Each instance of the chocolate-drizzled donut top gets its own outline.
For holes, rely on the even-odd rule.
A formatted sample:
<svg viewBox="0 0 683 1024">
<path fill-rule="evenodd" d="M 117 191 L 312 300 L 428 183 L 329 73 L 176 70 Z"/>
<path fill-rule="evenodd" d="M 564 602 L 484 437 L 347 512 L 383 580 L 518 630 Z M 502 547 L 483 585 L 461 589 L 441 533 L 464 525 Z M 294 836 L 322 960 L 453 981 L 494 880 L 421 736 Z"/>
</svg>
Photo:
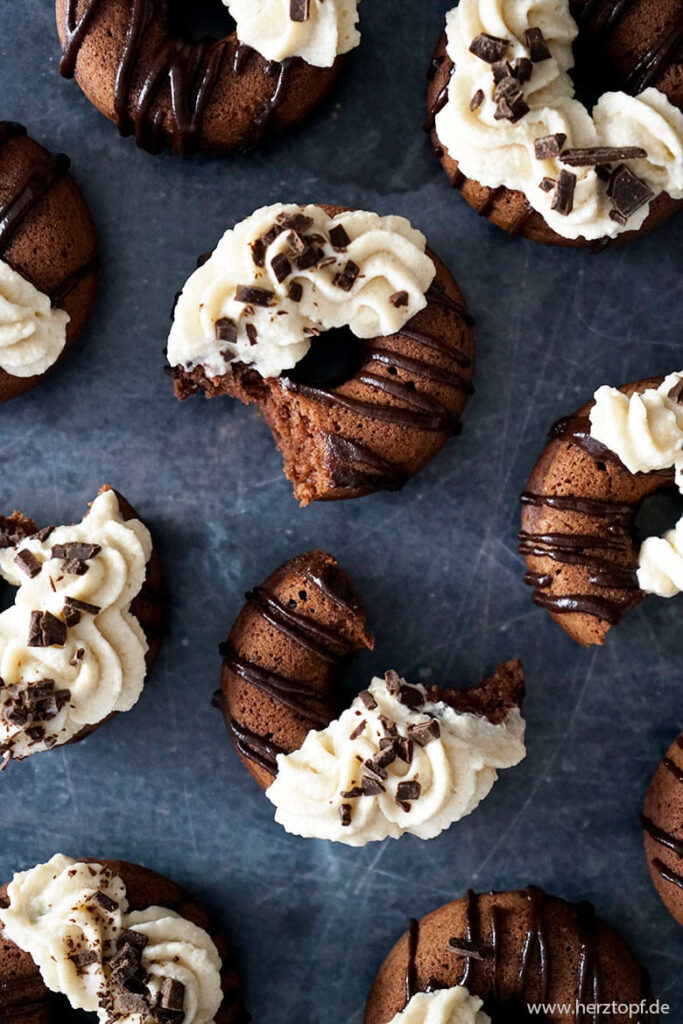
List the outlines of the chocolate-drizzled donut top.
<svg viewBox="0 0 683 1024">
<path fill-rule="evenodd" d="M 484 1001 L 484 1008 L 494 1022 L 533 1019 L 529 1005 L 547 1004 L 538 1019 L 565 1024 L 595 1024 L 601 1018 L 584 1008 L 596 1003 L 640 1004 L 643 998 L 649 1006 L 636 1018 L 640 1024 L 655 1024 L 656 1017 L 650 1010 L 650 982 L 623 940 L 608 926 L 599 920 L 590 903 L 571 904 L 531 886 L 522 892 L 476 894 L 470 890 L 466 896 L 440 908 L 419 921 L 411 921 L 409 929 L 386 958 L 370 992 L 365 1013 L 365 1024 L 386 1024 L 418 992 L 461 986 Z M 611 1022 L 634 1020 L 628 1010 L 610 1015 Z"/>
<path fill-rule="evenodd" d="M 321 13 L 317 0 L 266 11 L 260 4 L 258 17 L 234 0 L 236 17 L 255 44 L 262 37 L 264 50 L 284 54 L 276 60 L 266 59 L 234 33 L 222 40 L 189 40 L 170 31 L 170 0 L 56 0 L 57 24 L 63 51 L 60 69 L 64 77 L 76 76 L 87 97 L 126 135 L 134 134 L 139 145 L 155 153 L 168 143 L 176 153 L 188 153 L 200 148 L 225 152 L 257 143 L 271 127 L 285 127 L 303 117 L 318 101 L 338 74 L 340 54 L 358 43 L 355 27 L 355 0 L 330 0 Z M 334 20 L 338 18 L 342 23 L 335 32 Z M 298 53 L 314 61 L 307 64 Z M 278 7 L 276 0 L 269 0 L 272 8 Z"/>
<path fill-rule="evenodd" d="M 654 775 L 648 790 L 643 808 L 642 821 L 644 832 L 645 849 L 649 870 L 655 886 L 664 904 L 679 924 L 683 927 L 683 733 L 681 733 L 670 747 Z"/>
<path fill-rule="evenodd" d="M 521 552 L 527 560 L 526 582 L 534 588 L 534 602 L 547 609 L 569 635 L 584 645 L 603 642 L 609 629 L 645 596 L 646 588 L 658 592 L 653 581 L 660 559 L 658 538 L 653 552 L 651 539 L 641 546 L 635 534 L 634 521 L 642 501 L 652 493 L 674 487 L 673 454 L 670 469 L 658 468 L 648 472 L 631 472 L 617 454 L 596 437 L 596 414 L 603 411 L 602 397 L 598 407 L 586 405 L 573 416 L 560 420 L 551 430 L 551 440 L 533 471 L 522 498 L 522 530 L 519 535 Z M 677 400 L 668 396 L 673 378 L 662 385 L 662 380 L 642 381 L 609 391 L 608 399 L 619 393 L 628 406 L 628 396 L 654 394 L 657 406 L 668 403 L 672 408 Z M 675 560 L 675 538 L 660 539 Z M 617 446 L 614 436 L 604 432 L 604 424 L 597 434 Z M 676 422 L 671 409 L 663 411 L 668 423 Z"/>
</svg>

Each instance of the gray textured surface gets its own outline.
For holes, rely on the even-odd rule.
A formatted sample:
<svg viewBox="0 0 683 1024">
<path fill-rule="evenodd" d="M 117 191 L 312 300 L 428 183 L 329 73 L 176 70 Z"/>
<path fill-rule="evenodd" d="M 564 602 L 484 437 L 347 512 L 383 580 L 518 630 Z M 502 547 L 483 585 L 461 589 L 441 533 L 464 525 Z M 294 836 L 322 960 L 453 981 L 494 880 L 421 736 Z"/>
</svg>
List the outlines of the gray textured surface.
<svg viewBox="0 0 683 1024">
<path fill-rule="evenodd" d="M 242 959 L 248 1002 L 256 1020 L 279 1024 L 328 1018 L 357 1022 L 377 966 L 413 914 L 419 915 L 472 887 L 515 887 L 532 881 L 566 897 L 588 898 L 632 940 L 677 1021 L 683 1013 L 683 934 L 665 912 L 649 883 L 637 817 L 650 775 L 683 721 L 680 675 L 681 601 L 646 601 L 600 651 L 580 651 L 530 599 L 516 550 L 517 498 L 552 421 L 585 400 L 596 386 L 680 369 L 681 221 L 629 246 L 602 254 L 554 251 L 504 237 L 451 192 L 420 131 L 425 70 L 449 1 L 365 0 L 362 42 L 333 97 L 300 131 L 254 155 L 223 160 L 152 158 L 118 135 L 73 85 L 57 78 L 58 49 L 51 0 L 0 0 L 0 117 L 21 120 L 38 140 L 69 153 L 99 225 L 104 282 L 98 308 L 77 354 L 29 396 L 0 408 L 3 510 L 18 507 L 46 523 L 76 519 L 104 481 L 121 488 L 153 528 L 164 556 L 172 599 L 170 636 L 138 706 L 79 745 L 38 756 L 0 776 L 0 878 L 60 851 L 134 859 L 187 884 L 221 915 Z M 196 262 L 228 225 L 260 205 L 279 200 L 336 202 L 410 216 L 453 270 L 477 318 L 477 393 L 465 415 L 465 431 L 403 493 L 299 510 L 267 431 L 254 412 L 229 401 L 176 403 L 161 368 L 171 300 Z M 290 838 L 273 823 L 271 807 L 238 763 L 210 697 L 220 674 L 217 650 L 242 602 L 242 593 L 287 557 L 319 545 L 338 556 L 365 593 L 377 650 L 360 658 L 348 675 L 349 690 L 361 688 L 373 671 L 394 667 L 412 679 L 469 685 L 502 658 L 521 656 L 528 674 L 528 759 L 505 776 L 474 815 L 427 845 L 410 838 L 354 850 Z"/>
</svg>

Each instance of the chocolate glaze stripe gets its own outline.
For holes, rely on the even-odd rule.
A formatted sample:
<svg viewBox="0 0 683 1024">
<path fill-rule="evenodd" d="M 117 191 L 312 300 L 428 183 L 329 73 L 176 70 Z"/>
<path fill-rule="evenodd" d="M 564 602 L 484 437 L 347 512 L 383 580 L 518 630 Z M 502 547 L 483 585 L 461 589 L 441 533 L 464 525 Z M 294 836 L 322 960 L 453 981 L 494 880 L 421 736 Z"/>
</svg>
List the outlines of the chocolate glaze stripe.
<svg viewBox="0 0 683 1024">
<path fill-rule="evenodd" d="M 366 446 L 337 434 L 330 433 L 326 435 L 325 447 L 327 459 L 327 466 L 333 485 L 346 488 L 355 488 L 370 485 L 375 489 L 398 490 L 404 485 L 409 476 L 401 464 L 390 462 Z M 358 467 L 366 465 L 367 471 Z"/>
<path fill-rule="evenodd" d="M 64 301 L 78 286 L 84 279 L 98 271 L 99 267 L 99 261 L 96 256 L 66 276 L 60 284 L 50 290 L 49 295 L 53 307 L 60 307 Z"/>
<path fill-rule="evenodd" d="M 319 572 L 309 564 L 306 568 L 305 575 L 322 594 L 326 598 L 330 600 L 343 610 L 345 614 L 355 619 L 363 613 L 358 599 L 342 571 L 336 565 L 324 564 Z"/>
<path fill-rule="evenodd" d="M 665 69 L 667 62 L 674 54 L 683 37 L 683 13 L 681 13 L 670 31 L 656 44 L 643 54 L 634 66 L 626 81 L 626 87 L 636 95 L 642 91 L 649 85 L 654 83 Z"/>
<path fill-rule="evenodd" d="M 379 362 L 389 367 L 393 366 L 418 375 L 429 381 L 443 384 L 471 395 L 474 390 L 470 382 L 460 375 L 418 359 L 414 359 L 397 352 L 372 346 L 367 350 L 370 360 Z"/>
<path fill-rule="evenodd" d="M 226 706 L 224 713 L 228 726 L 234 736 L 237 748 L 245 757 L 253 761 L 265 770 L 274 775 L 277 775 L 277 755 L 286 753 L 286 751 L 273 742 L 255 733 L 239 722 L 230 714 Z"/>
<path fill-rule="evenodd" d="M 525 573 L 523 578 L 525 583 L 528 585 L 540 588 L 544 588 L 550 585 L 553 580 L 552 574 L 546 574 L 535 572 L 530 570 Z"/>
<path fill-rule="evenodd" d="M 530 960 L 533 949 L 537 948 L 541 984 L 542 1000 L 546 1000 L 549 983 L 549 956 L 543 918 L 543 909 L 546 895 L 539 889 L 533 886 L 528 886 L 525 891 L 529 907 L 529 921 L 521 953 L 517 981 L 520 997 L 526 992 Z"/>
<path fill-rule="evenodd" d="M 58 179 L 65 175 L 69 167 L 69 159 L 63 154 L 42 156 L 16 189 L 0 207 L 0 254 L 6 252 L 14 235 L 22 223 Z"/>
<path fill-rule="evenodd" d="M 517 237 L 520 233 L 535 211 L 529 202 L 525 200 L 524 205 L 508 229 L 508 233 L 510 237 Z"/>
<path fill-rule="evenodd" d="M 424 125 L 424 132 L 429 133 L 435 129 L 435 123 L 437 115 L 444 109 L 448 102 L 448 95 L 450 83 L 450 78 L 453 72 L 453 68 L 445 85 L 441 88 L 428 110 L 427 122 Z"/>
<path fill-rule="evenodd" d="M 683 784 L 683 768 L 678 765 L 669 757 L 665 757 L 663 760 L 663 764 L 679 783 Z M 683 736 L 679 736 L 676 741 L 676 745 L 678 749 L 683 750 Z"/>
<path fill-rule="evenodd" d="M 639 590 L 636 569 L 630 565 L 621 565 L 599 556 L 594 556 L 584 553 L 585 549 L 602 549 L 610 546 L 607 542 L 598 538 L 597 543 L 588 543 L 592 538 L 566 534 L 536 535 L 521 532 L 518 536 L 521 542 L 518 551 L 526 557 L 549 558 L 562 564 L 580 566 L 589 569 L 589 584 L 610 589 Z M 628 553 L 624 548 L 624 554 Z"/>
<path fill-rule="evenodd" d="M 609 9 L 606 16 L 599 29 L 598 34 L 598 38 L 604 38 L 615 26 L 622 17 L 628 7 L 632 4 L 633 0 L 587 0 L 577 18 L 579 25 L 585 24 L 593 14 L 596 14 L 609 4 Z"/>
<path fill-rule="evenodd" d="M 641 600 L 642 593 L 638 591 L 636 597 L 620 600 L 582 594 L 552 595 L 536 590 L 532 596 L 533 602 L 555 614 L 587 614 L 603 620 L 612 625 L 616 625 L 627 611 Z"/>
<path fill-rule="evenodd" d="M 600 990 L 599 961 L 597 943 L 598 937 L 598 927 L 594 907 L 586 902 L 576 905 L 579 932 L 581 936 L 581 952 L 578 968 L 578 999 L 581 1004 L 593 1003 L 594 1010 L 591 1016 L 592 1024 L 598 1024 L 597 1004 L 600 1000 Z M 585 1019 L 584 1013 L 580 1011 L 577 1015 L 577 1024 L 581 1024 Z"/>
<path fill-rule="evenodd" d="M 458 349 L 454 349 L 446 339 L 437 337 L 405 327 L 396 332 L 399 336 L 412 340 L 421 345 L 439 352 L 449 357 L 460 366 L 464 368 L 470 367 L 472 361 L 465 353 Z"/>
<path fill-rule="evenodd" d="M 488 188 L 487 193 L 483 200 L 474 207 L 479 216 L 487 216 L 491 211 L 496 201 L 504 191 L 504 186 L 499 186 L 495 188 Z"/>
<path fill-rule="evenodd" d="M 677 837 L 658 826 L 650 819 L 641 814 L 641 823 L 643 828 L 653 841 L 662 846 L 668 849 L 679 857 L 683 859 L 683 839 Z"/>
<path fill-rule="evenodd" d="M 655 858 L 652 862 L 653 866 L 664 880 L 677 887 L 683 890 L 683 875 L 667 867 L 659 858 Z"/>
<path fill-rule="evenodd" d="M 240 657 L 232 646 L 228 643 L 221 648 L 225 666 L 239 676 L 250 685 L 261 691 L 283 706 L 288 708 L 317 727 L 327 725 L 330 717 L 301 700 L 297 699 L 297 695 L 302 695 L 319 702 L 323 699 L 319 691 L 299 680 L 286 678 L 257 664 Z"/>
<path fill-rule="evenodd" d="M 492 999 L 495 1004 L 498 1000 L 499 985 L 498 978 L 499 953 L 501 924 L 501 908 L 494 905 L 490 911 L 490 933 L 491 937 L 490 941 L 492 953 Z"/>
<path fill-rule="evenodd" d="M 339 406 L 364 417 L 394 424 L 400 426 L 433 431 L 445 430 L 447 423 L 455 428 L 449 413 L 448 419 L 442 414 L 431 414 L 389 405 L 382 405 L 366 401 L 325 389 L 297 383 L 283 377 L 281 386 L 293 393 L 312 400 Z"/>
<path fill-rule="evenodd" d="M 415 919 L 410 919 L 408 933 L 408 960 L 405 975 L 405 1004 L 407 1005 L 411 998 L 419 991 L 417 979 L 416 959 L 419 940 L 419 922 Z"/>
<path fill-rule="evenodd" d="M 448 295 L 443 287 L 434 280 L 425 294 L 428 301 L 442 306 L 456 313 L 470 326 L 474 323 L 474 319 L 467 309 L 464 304 Z M 462 365 L 469 365 L 471 361 L 469 359 L 467 363 Z M 448 352 L 452 351 L 449 347 Z"/>
<path fill-rule="evenodd" d="M 559 552 L 590 550 L 608 550 L 623 551 L 629 535 L 623 534 L 604 536 L 596 534 L 572 534 L 560 533 L 534 534 L 521 531 L 517 534 L 520 541 L 520 548 L 525 547 L 534 548 L 538 546 L 548 547 L 548 555 L 551 551 Z"/>
<path fill-rule="evenodd" d="M 466 898 L 465 916 L 466 920 L 465 935 L 466 940 L 470 946 L 474 946 L 478 941 L 478 895 L 473 890 L 467 889 Z M 466 957 L 462 976 L 458 984 L 467 987 L 474 967 L 474 959 L 471 957 Z"/>
<path fill-rule="evenodd" d="M 269 62 L 265 73 L 277 76 L 273 92 L 261 111 L 255 119 L 254 126 L 261 135 L 265 134 L 277 111 L 282 105 L 286 97 L 286 91 L 295 62 L 294 58 L 287 58 L 281 62 Z"/>
<path fill-rule="evenodd" d="M 440 423 L 442 428 L 453 418 L 451 413 L 441 402 L 422 392 L 417 391 L 411 381 L 406 383 L 396 380 L 392 380 L 368 371 L 359 373 L 356 379 L 360 382 L 402 401 L 417 410 L 417 415 L 430 416 L 436 417 Z"/>
<path fill-rule="evenodd" d="M 571 495 L 545 495 L 528 492 L 523 492 L 520 497 L 521 504 L 539 507 L 545 506 L 561 511 L 569 511 L 588 516 L 621 518 L 633 516 L 634 508 L 631 504 L 616 502 L 609 499 L 602 499 L 588 498 Z"/>
<path fill-rule="evenodd" d="M 352 644 L 338 632 L 286 607 L 276 598 L 269 594 L 260 586 L 246 594 L 247 599 L 255 606 L 266 621 L 312 654 L 329 663 L 334 663 L 340 657 L 348 655 L 352 649 Z"/>
</svg>

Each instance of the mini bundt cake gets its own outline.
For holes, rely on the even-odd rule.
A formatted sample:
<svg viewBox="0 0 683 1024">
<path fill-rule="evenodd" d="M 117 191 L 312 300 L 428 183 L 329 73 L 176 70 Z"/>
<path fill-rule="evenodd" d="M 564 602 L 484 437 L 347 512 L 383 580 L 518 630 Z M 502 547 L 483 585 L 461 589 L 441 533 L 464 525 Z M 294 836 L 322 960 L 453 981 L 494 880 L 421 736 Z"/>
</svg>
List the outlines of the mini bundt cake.
<svg viewBox="0 0 683 1024">
<path fill-rule="evenodd" d="M 439 41 L 430 70 L 428 92 L 428 126 L 434 148 L 452 184 L 475 210 L 508 232 L 552 245 L 603 247 L 613 240 L 632 238 L 663 223 L 678 209 L 683 193 L 683 3 L 676 0 L 545 0 L 530 7 L 479 0 L 464 0 L 448 14 L 446 32 Z M 591 112 L 575 95 L 575 85 L 569 73 L 575 62 L 578 73 L 603 92 Z"/>
<path fill-rule="evenodd" d="M 472 387 L 474 347 L 470 318 L 458 287 L 442 263 L 426 247 L 425 238 L 404 219 L 333 207 L 278 205 L 260 210 L 226 233 L 213 253 L 190 277 L 177 301 L 167 352 L 177 398 L 183 399 L 201 389 L 209 397 L 227 394 L 259 407 L 285 460 L 285 471 L 301 503 L 355 497 L 383 489 L 396 490 L 431 460 L 456 431 Z M 300 378 L 312 342 L 324 361 L 326 348 L 342 328 L 348 331 L 357 369 L 329 386 L 314 386 Z"/>
<path fill-rule="evenodd" d="M 645 799 L 642 819 L 646 857 L 651 876 L 656 889 L 664 904 L 678 923 L 683 926 L 683 733 L 681 733 L 670 747 L 653 777 Z"/>
</svg>

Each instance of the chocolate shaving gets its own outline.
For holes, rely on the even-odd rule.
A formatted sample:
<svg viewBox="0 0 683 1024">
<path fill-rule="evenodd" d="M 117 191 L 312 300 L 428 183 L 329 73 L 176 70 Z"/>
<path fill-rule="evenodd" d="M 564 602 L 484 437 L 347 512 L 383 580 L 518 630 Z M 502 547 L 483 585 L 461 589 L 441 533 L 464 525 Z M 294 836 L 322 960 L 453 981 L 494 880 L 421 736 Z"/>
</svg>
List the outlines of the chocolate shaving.
<svg viewBox="0 0 683 1024">
<path fill-rule="evenodd" d="M 375 755 L 370 759 L 365 760 L 364 765 L 366 771 L 371 777 L 375 777 L 382 780 L 386 780 L 388 774 L 382 765 L 377 762 L 382 752 L 379 753 Z"/>
<path fill-rule="evenodd" d="M 89 567 L 84 560 L 76 558 L 69 559 L 64 562 L 64 572 L 67 574 L 80 576 L 87 574 Z"/>
<path fill-rule="evenodd" d="M 235 300 L 240 303 L 263 307 L 268 307 L 274 295 L 272 291 L 251 286 L 238 285 L 236 289 Z"/>
<path fill-rule="evenodd" d="M 352 788 L 348 791 L 342 791 L 340 795 L 344 798 L 350 799 L 354 799 L 359 797 L 363 795 L 363 790 L 357 786 Z"/>
<path fill-rule="evenodd" d="M 399 690 L 397 696 L 397 700 L 402 704 L 412 709 L 420 707 L 424 702 L 424 697 L 421 691 L 414 686 L 406 685 L 402 685 Z"/>
<path fill-rule="evenodd" d="M 379 752 L 373 756 L 372 763 L 379 770 L 383 770 L 396 760 L 396 751 L 393 741 L 385 742 L 385 746 L 381 748 Z"/>
<path fill-rule="evenodd" d="M 55 525 L 51 525 L 41 529 L 31 536 L 38 540 L 42 543 L 46 541 L 55 529 Z"/>
<path fill-rule="evenodd" d="M 417 800 L 421 792 L 421 784 L 416 780 L 407 780 L 399 783 L 396 792 L 396 802 L 400 803 Z"/>
<path fill-rule="evenodd" d="M 639 147 L 589 147 L 587 148 L 571 148 L 564 151 L 561 157 L 562 162 L 572 166 L 592 166 L 600 164 L 621 162 L 627 160 L 645 158 L 648 152 Z"/>
<path fill-rule="evenodd" d="M 97 961 L 98 957 L 97 953 L 93 950 L 80 950 L 75 952 L 68 954 L 68 958 L 73 964 L 77 971 L 79 971 L 85 967 Z"/>
<path fill-rule="evenodd" d="M 573 210 L 573 200 L 575 187 L 577 178 L 574 174 L 563 169 L 559 174 L 550 208 L 563 215 L 568 215 Z"/>
<path fill-rule="evenodd" d="M 300 302 L 303 294 L 303 286 L 298 282 L 293 281 L 289 283 L 288 294 L 288 298 L 292 301 L 297 303 Z"/>
<path fill-rule="evenodd" d="M 550 58 L 551 54 L 543 34 L 540 28 L 528 28 L 525 33 L 525 41 L 530 54 L 531 63 L 538 63 Z"/>
<path fill-rule="evenodd" d="M 510 63 L 506 60 L 496 61 L 492 66 L 492 71 L 495 85 L 504 79 L 512 76 L 512 68 Z"/>
<path fill-rule="evenodd" d="M 639 209 L 653 198 L 654 194 L 647 184 L 630 171 L 625 165 L 621 164 L 613 172 L 607 190 L 607 194 L 612 200 L 613 205 L 616 211 L 628 218 Z"/>
<path fill-rule="evenodd" d="M 308 230 L 313 224 L 313 219 L 301 213 L 290 214 L 286 213 L 280 213 L 276 218 L 277 223 L 285 230 L 291 230 L 302 233 Z"/>
<path fill-rule="evenodd" d="M 539 184 L 539 188 L 546 192 L 551 192 L 556 186 L 556 179 L 546 176 L 545 175 Z"/>
<path fill-rule="evenodd" d="M 101 546 L 96 544 L 91 544 L 80 542 L 69 542 L 64 544 L 56 545 L 51 548 L 51 557 L 61 559 L 89 560 L 99 554 L 101 550 Z"/>
<path fill-rule="evenodd" d="M 156 1008 L 163 1011 L 166 1018 L 171 1014 L 175 1017 L 177 1015 L 182 1015 L 184 1009 L 185 993 L 185 987 L 181 981 L 166 977 L 162 980 L 157 999 Z"/>
<path fill-rule="evenodd" d="M 360 271 L 360 269 L 356 263 L 352 261 L 347 261 L 343 271 L 335 275 L 333 279 L 333 285 L 347 292 L 351 291 Z"/>
<path fill-rule="evenodd" d="M 438 721 L 431 719 L 427 721 L 408 726 L 408 732 L 411 739 L 419 746 L 423 747 L 440 737 L 440 727 Z"/>
<path fill-rule="evenodd" d="M 237 341 L 238 332 L 236 324 L 230 318 L 222 317 L 215 322 L 215 336 L 217 340 L 233 344 Z"/>
<path fill-rule="evenodd" d="M 65 600 L 65 608 L 73 609 L 77 611 L 87 613 L 92 615 L 96 615 L 101 611 L 101 607 L 95 604 L 89 603 L 75 598 L 67 597 Z"/>
<path fill-rule="evenodd" d="M 45 611 L 32 611 L 30 617 L 29 630 L 27 646 L 34 647 L 63 646 L 66 640 L 66 625 L 49 612 Z"/>
<path fill-rule="evenodd" d="M 343 225 L 335 225 L 329 232 L 330 243 L 334 249 L 343 251 L 350 244 L 351 240 L 344 228 Z"/>
<path fill-rule="evenodd" d="M 294 231 L 291 231 L 287 237 L 287 242 L 292 253 L 296 256 L 300 256 L 309 248 L 309 242 L 305 237 Z"/>
<path fill-rule="evenodd" d="M 350 804 L 345 803 L 340 805 L 339 812 L 341 824 L 344 828 L 351 825 L 351 813 L 352 809 Z"/>
<path fill-rule="evenodd" d="M 488 949 L 465 938 L 451 937 L 447 943 L 449 950 L 461 956 L 481 961 L 489 957 L 490 954 Z"/>
<path fill-rule="evenodd" d="M 96 890 L 89 898 L 101 908 L 111 913 L 118 909 L 119 903 L 100 890 Z"/>
<path fill-rule="evenodd" d="M 469 107 L 470 111 L 474 111 L 480 107 L 484 100 L 484 92 L 480 89 L 473 94 L 471 99 Z"/>
<path fill-rule="evenodd" d="M 262 238 L 260 238 L 251 243 L 252 257 L 254 264 L 258 267 L 263 268 L 265 264 L 266 247 Z"/>
<path fill-rule="evenodd" d="M 407 291 L 403 290 L 396 292 L 389 296 L 389 302 L 396 308 L 401 308 L 407 306 L 409 302 L 409 295 Z"/>
<path fill-rule="evenodd" d="M 613 208 L 609 211 L 609 215 L 610 219 L 614 221 L 623 227 L 627 224 L 628 220 L 627 216 L 618 210 Z"/>
<path fill-rule="evenodd" d="M 41 571 L 41 564 L 28 549 L 23 549 L 17 553 L 14 559 L 15 564 L 30 578 L 32 579 L 39 575 Z"/>
<path fill-rule="evenodd" d="M 520 57 L 512 61 L 511 67 L 511 71 L 513 75 L 519 82 L 523 83 L 530 80 L 533 69 L 531 60 L 525 57 Z"/>
<path fill-rule="evenodd" d="M 535 157 L 540 160 L 559 157 L 566 139 L 566 134 L 562 133 L 556 133 L 535 139 L 534 143 Z"/>
<path fill-rule="evenodd" d="M 390 694 L 394 695 L 398 694 L 401 684 L 401 680 L 398 674 L 395 670 L 388 670 L 385 674 L 385 681 L 387 690 Z"/>
<path fill-rule="evenodd" d="M 481 33 L 471 43 L 469 49 L 475 56 L 488 63 L 492 64 L 502 59 L 506 54 L 509 44 L 508 40 L 490 35 L 486 33 Z"/>
<path fill-rule="evenodd" d="M 245 328 L 250 345 L 253 346 L 257 344 L 257 331 L 256 327 L 252 324 L 247 324 Z"/>
<path fill-rule="evenodd" d="M 313 245 L 308 245 L 301 255 L 297 258 L 296 263 L 297 268 L 301 270 L 309 269 L 317 264 L 324 256 L 323 250 Z"/>
<path fill-rule="evenodd" d="M 291 263 L 283 253 L 278 253 L 271 261 L 271 267 L 275 275 L 277 282 L 281 283 L 288 277 L 292 270 Z"/>
<path fill-rule="evenodd" d="M 372 693 L 368 690 L 364 690 L 359 693 L 358 697 L 361 701 L 368 710 L 373 710 L 377 708 L 377 703 Z"/>
<path fill-rule="evenodd" d="M 349 737 L 350 740 L 354 740 L 360 736 L 364 731 L 366 727 L 366 721 L 363 719 L 350 734 Z"/>
</svg>

